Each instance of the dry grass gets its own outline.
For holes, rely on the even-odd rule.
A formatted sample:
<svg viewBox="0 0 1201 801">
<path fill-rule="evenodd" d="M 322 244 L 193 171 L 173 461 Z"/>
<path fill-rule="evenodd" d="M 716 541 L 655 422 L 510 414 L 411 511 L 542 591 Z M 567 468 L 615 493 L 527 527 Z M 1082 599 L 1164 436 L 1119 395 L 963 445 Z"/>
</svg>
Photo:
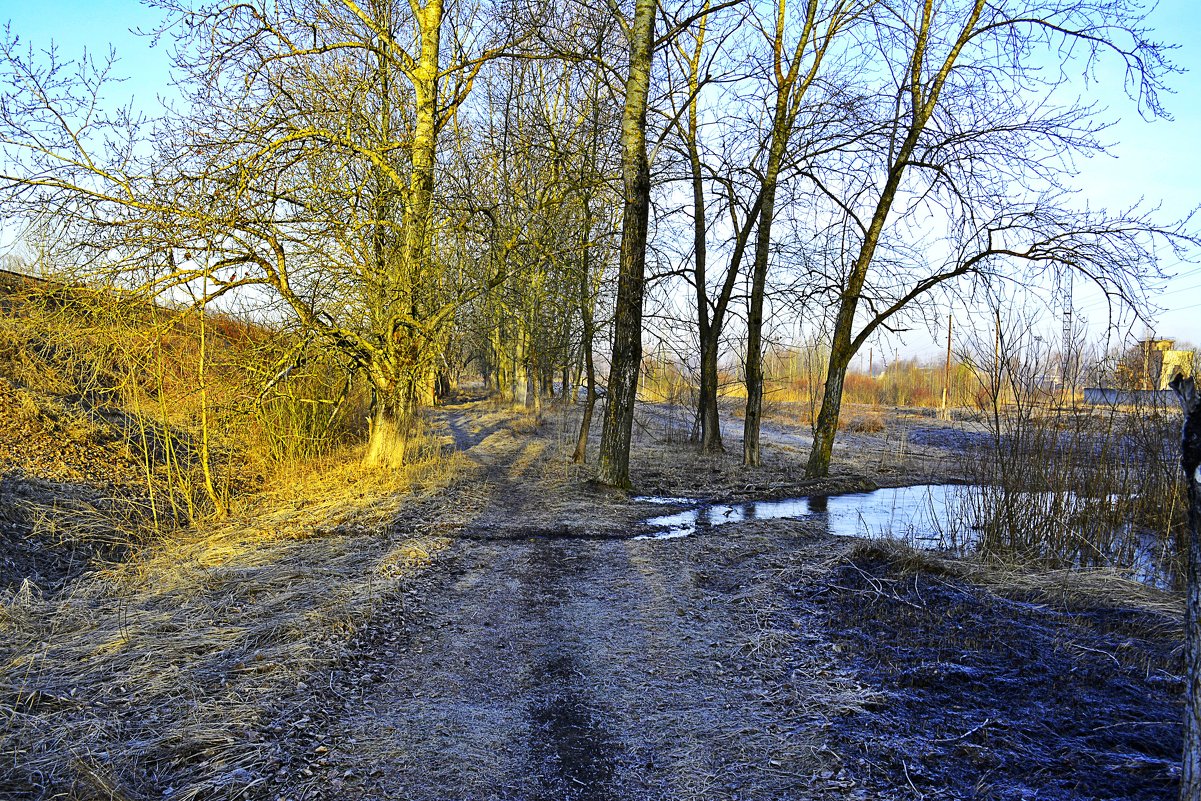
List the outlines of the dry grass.
<svg viewBox="0 0 1201 801">
<path fill-rule="evenodd" d="M 272 473 L 280 464 L 330 456 L 365 438 L 368 394 L 359 383 L 347 383 L 343 366 L 321 351 L 296 358 L 294 336 L 220 315 L 168 309 L 124 293 L 51 284 L 3 296 L 12 311 L 0 320 L 0 370 L 17 390 L 19 414 L 28 422 L 38 422 L 77 442 L 104 435 L 119 435 L 142 463 L 148 485 L 161 477 L 161 486 L 146 488 L 174 512 L 181 509 L 189 521 L 203 517 L 254 486 L 244 476 Z M 205 491 L 200 463 L 206 444 L 210 469 L 215 472 L 214 493 Z M 281 359 L 286 369 L 287 379 L 279 380 Z M 206 440 L 201 421 L 208 420 Z"/>
<path fill-rule="evenodd" d="M 223 523 L 185 530 L 146 548 L 136 559 L 84 577 L 58 598 L 44 598 L 29 584 L 9 594 L 0 605 L 0 747 L 7 760 L 0 777 L 0 797 L 137 798 L 166 795 L 176 799 L 240 798 L 268 779 L 279 765 L 264 733 L 283 737 L 304 730 L 306 706 L 320 688 L 310 686 L 314 672 L 336 660 L 355 627 L 404 576 L 432 559 L 449 541 L 394 522 L 401 505 L 419 502 L 447 484 L 462 465 L 458 457 L 434 456 L 398 472 L 372 472 L 346 460 L 281 482 L 255 505 Z"/>
<path fill-rule="evenodd" d="M 872 434 L 884 432 L 887 428 L 883 414 L 877 408 L 860 411 L 856 411 L 849 415 L 843 415 L 839 422 L 839 429 L 853 433 L 867 433 Z"/>
<path fill-rule="evenodd" d="M 1095 607 L 1134 608 L 1163 615 L 1166 620 L 1183 621 L 1184 601 L 1181 594 L 1158 589 L 1132 579 L 1122 571 L 1113 569 L 1065 569 L 1051 570 L 989 558 L 948 557 L 931 551 L 915 548 L 895 540 L 858 540 L 839 559 L 845 561 L 881 559 L 908 573 L 926 573 L 969 582 L 986 588 L 1002 596 L 1033 598 L 1067 608 Z M 1183 636 L 1182 621 L 1179 632 Z"/>
</svg>

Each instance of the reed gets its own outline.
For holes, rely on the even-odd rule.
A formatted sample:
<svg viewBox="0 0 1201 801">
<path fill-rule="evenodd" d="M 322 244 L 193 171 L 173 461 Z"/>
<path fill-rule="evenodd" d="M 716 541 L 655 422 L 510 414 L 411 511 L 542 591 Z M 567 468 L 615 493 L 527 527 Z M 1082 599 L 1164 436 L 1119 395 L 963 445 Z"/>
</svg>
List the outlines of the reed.
<svg viewBox="0 0 1201 801">
<path fill-rule="evenodd" d="M 962 494 L 959 518 L 974 532 L 969 539 L 987 556 L 1064 568 L 1121 568 L 1152 580 L 1171 583 L 1179 578 L 1185 533 L 1185 486 L 1179 475 L 1174 411 L 1162 405 L 1134 408 L 1080 407 L 1043 382 L 1041 366 L 1046 357 L 1035 348 L 1016 346 L 997 364 L 986 364 L 980 372 L 982 411 L 989 426 L 989 444 L 979 458 L 968 460 L 969 474 L 977 489 Z"/>
</svg>

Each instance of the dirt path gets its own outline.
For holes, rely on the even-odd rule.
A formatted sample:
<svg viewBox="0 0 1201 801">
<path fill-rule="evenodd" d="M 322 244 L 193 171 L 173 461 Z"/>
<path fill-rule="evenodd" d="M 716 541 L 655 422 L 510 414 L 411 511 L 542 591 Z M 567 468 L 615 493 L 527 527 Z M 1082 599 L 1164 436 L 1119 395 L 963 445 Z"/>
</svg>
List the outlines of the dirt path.
<svg viewBox="0 0 1201 801">
<path fill-rule="evenodd" d="M 813 676 L 830 665 L 830 648 L 793 646 L 811 634 L 800 621 L 786 632 L 774 625 L 768 601 L 783 560 L 814 546 L 815 538 L 796 526 L 761 527 L 755 534 L 668 541 L 612 539 L 623 532 L 598 524 L 597 518 L 628 519 L 602 495 L 580 504 L 558 494 L 552 475 L 560 468 L 532 445 L 462 408 L 447 412 L 446 429 L 476 462 L 487 490 L 447 560 L 380 613 L 355 644 L 355 663 L 332 688 L 345 702 L 321 754 L 328 766 L 308 784 L 309 797 L 434 799 L 785 798 L 847 797 L 820 735 L 838 673 L 815 685 Z"/>
<path fill-rule="evenodd" d="M 442 426 L 476 466 L 458 487 L 453 544 L 442 559 L 389 599 L 352 642 L 348 662 L 330 679 L 332 709 L 311 766 L 280 780 L 286 797 L 298 799 L 506 799 L 511 801 L 705 799 L 1166 799 L 1174 796 L 1180 678 L 1173 617 L 1076 594 L 1064 609 L 1045 607 L 1045 589 L 1010 600 L 956 576 L 960 568 L 905 551 L 872 551 L 829 536 L 815 520 L 754 520 L 724 525 L 718 534 L 649 541 L 628 538 L 655 509 L 588 488 L 548 432 L 513 432 L 513 419 L 467 404 L 444 411 Z M 643 446 L 635 481 L 645 488 L 732 495 L 760 487 L 734 483 L 717 460 L 671 470 L 669 449 Z M 784 464 L 770 483 L 772 491 L 792 491 Z"/>
</svg>

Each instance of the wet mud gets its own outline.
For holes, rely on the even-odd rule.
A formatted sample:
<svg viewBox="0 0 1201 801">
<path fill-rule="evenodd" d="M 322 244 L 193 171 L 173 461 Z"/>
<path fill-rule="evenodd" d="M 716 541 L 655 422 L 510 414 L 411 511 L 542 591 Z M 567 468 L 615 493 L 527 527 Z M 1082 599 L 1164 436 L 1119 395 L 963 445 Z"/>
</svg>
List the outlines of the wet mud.
<svg viewBox="0 0 1201 801">
<path fill-rule="evenodd" d="M 611 743 L 600 714 L 578 686 L 578 677 L 582 675 L 575 661 L 567 655 L 548 662 L 542 668 L 539 678 L 545 692 L 529 711 L 537 736 L 531 744 L 535 760 L 543 770 L 543 782 L 535 797 L 540 801 L 552 801 L 558 799 L 581 801 L 598 801 L 609 798 L 615 763 Z"/>
<path fill-rule="evenodd" d="M 1177 798 L 1183 690 L 1179 622 L 1141 609 L 1054 608 L 1031 599 L 1005 598 L 945 576 L 904 571 L 884 558 L 862 558 L 839 567 L 825 580 L 804 592 L 806 606 L 818 609 L 830 638 L 841 648 L 860 682 L 882 694 L 882 701 L 864 712 L 842 718 L 831 732 L 831 743 L 858 784 L 876 798 L 973 799 L 1139 799 L 1163 801 Z"/>
<path fill-rule="evenodd" d="M 585 572 L 581 556 L 551 541 L 532 541 L 527 562 L 529 580 L 523 588 L 522 602 L 526 616 L 540 616 L 548 621 L 551 641 L 533 654 L 537 662 L 531 671 L 535 691 L 526 713 L 531 721 L 531 767 L 539 779 L 531 801 L 600 801 L 610 798 L 616 756 L 611 738 L 605 726 L 606 713 L 583 685 L 584 674 L 571 649 L 554 610 L 569 598 L 571 581 L 578 581 Z"/>
</svg>

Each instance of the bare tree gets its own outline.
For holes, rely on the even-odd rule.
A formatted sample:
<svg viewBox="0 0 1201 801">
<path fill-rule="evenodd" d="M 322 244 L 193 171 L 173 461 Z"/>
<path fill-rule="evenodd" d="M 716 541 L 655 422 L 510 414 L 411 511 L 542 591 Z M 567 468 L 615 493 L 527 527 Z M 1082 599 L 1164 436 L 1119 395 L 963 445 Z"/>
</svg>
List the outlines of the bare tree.
<svg viewBox="0 0 1201 801">
<path fill-rule="evenodd" d="M 486 39 L 487 30 L 442 40 L 444 28 L 453 27 L 440 0 L 400 5 L 388 0 L 289 0 L 195 7 L 169 0 L 158 5 L 168 17 L 162 29 L 176 35 L 176 62 L 187 112 L 169 111 L 150 128 L 127 112 L 104 115 L 98 102 L 111 74 L 109 64 L 40 62 L 9 38 L 2 47 L 5 87 L 0 119 L 0 146 L 4 149 L 3 200 L 6 213 L 24 219 L 54 218 L 78 261 L 117 281 L 160 293 L 204 282 L 206 303 L 231 292 L 260 299 L 295 322 L 297 350 L 277 366 L 280 379 L 311 345 L 340 350 L 375 390 L 369 461 L 390 466 L 403 459 L 405 434 L 414 408 L 431 400 L 439 356 L 456 309 L 500 279 L 483 273 L 448 273 L 438 251 L 437 170 L 439 142 L 493 50 L 467 43 Z"/>
<path fill-rule="evenodd" d="M 719 378 L 719 349 L 738 278 L 762 200 L 762 194 L 739 186 L 739 178 L 747 179 L 746 169 L 732 166 L 739 156 L 726 152 L 706 157 L 702 123 L 702 94 L 716 81 L 736 81 L 741 77 L 729 73 L 730 66 L 720 64 L 724 45 L 744 17 L 741 13 L 726 21 L 719 17 L 711 23 L 711 4 L 706 3 L 694 32 L 683 32 L 673 44 L 675 60 L 684 77 L 684 97 L 681 106 L 669 110 L 677 145 L 687 166 L 686 177 L 691 193 L 691 217 L 692 281 L 694 294 L 696 332 L 699 349 L 699 389 L 697 399 L 697 428 L 694 435 L 704 453 L 723 451 L 718 404 Z M 709 196 L 719 197 L 727 215 L 732 248 L 722 273 L 711 270 L 709 239 L 717 221 L 710 220 Z M 706 40 L 711 24 L 724 23 L 716 32 L 717 45 L 706 49 Z M 743 197 L 749 196 L 749 208 L 743 208 Z M 710 278 L 716 278 L 716 285 L 710 289 Z M 678 93 L 669 93 L 673 101 Z"/>
<path fill-rule="evenodd" d="M 871 0 L 862 3 L 839 1 L 826 11 L 819 0 L 807 0 L 799 20 L 790 20 L 786 0 L 776 0 L 774 19 L 770 25 L 758 24 L 768 42 L 773 101 L 772 116 L 766 146 L 766 163 L 762 171 L 756 232 L 754 264 L 747 316 L 747 347 L 745 365 L 747 396 L 744 419 L 743 464 L 757 467 L 761 460 L 759 442 L 763 395 L 762 340 L 763 310 L 778 186 L 796 124 L 808 91 L 818 78 L 825 58 L 844 30 L 871 6 Z M 788 30 L 800 28 L 790 54 L 787 42 Z"/>
<path fill-rule="evenodd" d="M 875 51 L 874 68 L 861 77 L 877 91 L 864 91 L 868 116 L 856 145 L 806 171 L 840 222 L 849 260 L 832 263 L 826 281 L 837 288 L 829 367 L 807 472 L 814 477 L 828 474 L 846 372 L 853 356 L 875 330 L 934 288 L 960 276 L 1012 274 L 1024 264 L 1033 275 L 1064 269 L 1076 270 L 1116 294 L 1135 298 L 1144 277 L 1153 271 L 1153 241 L 1162 236 L 1177 245 L 1190 239 L 1181 225 L 1158 226 L 1146 213 L 1110 214 L 1073 208 L 1063 182 L 1073 154 L 1103 151 L 1093 106 L 1061 101 L 1069 63 L 1088 71 L 1104 56 L 1113 56 L 1126 68 L 1127 80 L 1148 112 L 1160 113 L 1157 93 L 1163 73 L 1171 69 L 1163 46 L 1151 40 L 1142 25 L 1142 8 L 1128 0 L 1053 0 L 1049 2 L 958 0 L 949 4 L 880 2 L 871 12 L 870 36 L 861 45 Z M 1047 68 L 1046 58 L 1059 59 L 1061 69 Z"/>
</svg>

